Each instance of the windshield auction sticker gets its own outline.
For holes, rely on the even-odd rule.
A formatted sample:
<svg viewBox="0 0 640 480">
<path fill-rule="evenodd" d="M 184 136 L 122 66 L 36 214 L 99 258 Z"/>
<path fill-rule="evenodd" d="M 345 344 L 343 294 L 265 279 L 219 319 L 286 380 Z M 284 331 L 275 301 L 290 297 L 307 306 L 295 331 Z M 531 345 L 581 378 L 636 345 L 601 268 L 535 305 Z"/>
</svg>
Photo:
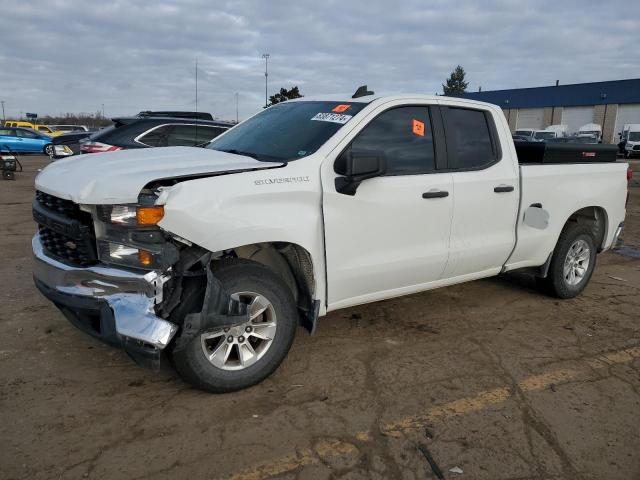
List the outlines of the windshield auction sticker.
<svg viewBox="0 0 640 480">
<path fill-rule="evenodd" d="M 318 113 L 310 120 L 317 121 L 322 121 L 343 124 L 347 123 L 352 117 L 351 115 L 338 114 L 334 113 Z"/>
<path fill-rule="evenodd" d="M 334 113 L 342 113 L 349 109 L 352 106 L 348 104 L 340 104 L 333 108 L 332 111 Z"/>
</svg>

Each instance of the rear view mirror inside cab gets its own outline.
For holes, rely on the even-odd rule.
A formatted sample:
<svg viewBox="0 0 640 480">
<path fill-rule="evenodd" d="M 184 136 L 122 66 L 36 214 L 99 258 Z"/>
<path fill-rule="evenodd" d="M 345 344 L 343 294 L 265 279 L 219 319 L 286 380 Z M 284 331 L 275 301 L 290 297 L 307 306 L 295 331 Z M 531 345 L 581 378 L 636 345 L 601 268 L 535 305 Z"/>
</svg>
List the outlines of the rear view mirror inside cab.
<svg viewBox="0 0 640 480">
<path fill-rule="evenodd" d="M 335 179 L 336 190 L 340 193 L 347 195 L 355 195 L 357 189 L 361 182 L 367 179 L 385 175 L 387 169 L 386 158 L 383 152 L 379 151 L 355 151 L 348 149 L 337 159 L 334 165 L 334 171 L 341 176 Z"/>
</svg>

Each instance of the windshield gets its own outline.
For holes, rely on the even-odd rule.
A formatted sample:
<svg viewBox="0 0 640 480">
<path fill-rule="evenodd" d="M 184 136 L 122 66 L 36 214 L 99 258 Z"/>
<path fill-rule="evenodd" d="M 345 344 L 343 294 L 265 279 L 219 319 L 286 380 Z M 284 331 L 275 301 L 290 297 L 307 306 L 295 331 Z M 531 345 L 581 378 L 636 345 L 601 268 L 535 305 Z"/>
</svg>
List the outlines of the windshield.
<svg viewBox="0 0 640 480">
<path fill-rule="evenodd" d="M 534 138 L 539 139 L 546 139 L 555 138 L 555 136 L 556 136 L 554 132 L 537 132 L 534 134 Z"/>
<path fill-rule="evenodd" d="M 274 106 L 241 123 L 228 132 L 212 141 L 206 148 L 249 156 L 261 161 L 292 161 L 312 154 L 320 147 L 357 113 L 365 107 L 366 103 L 360 103 L 313 101 L 299 101 L 297 102 L 286 102 Z"/>
<path fill-rule="evenodd" d="M 640 132 L 630 132 L 628 138 L 629 141 L 640 141 Z"/>
<path fill-rule="evenodd" d="M 514 135 L 523 136 L 527 137 L 531 135 L 532 132 L 529 130 L 516 130 L 514 133 Z"/>
</svg>

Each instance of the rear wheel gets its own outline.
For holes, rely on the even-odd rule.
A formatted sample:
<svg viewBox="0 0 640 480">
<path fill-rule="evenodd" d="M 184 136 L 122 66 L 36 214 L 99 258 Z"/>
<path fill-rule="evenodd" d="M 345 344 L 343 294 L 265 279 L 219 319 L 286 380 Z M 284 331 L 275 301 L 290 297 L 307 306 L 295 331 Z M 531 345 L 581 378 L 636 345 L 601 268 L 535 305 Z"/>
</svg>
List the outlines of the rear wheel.
<svg viewBox="0 0 640 480">
<path fill-rule="evenodd" d="M 48 144 L 44 146 L 43 153 L 49 156 L 53 156 L 54 152 L 54 148 L 52 144 Z"/>
<path fill-rule="evenodd" d="M 177 370 L 185 379 L 198 388 L 217 393 L 234 391 L 254 385 L 269 376 L 280 364 L 286 356 L 292 344 L 298 324 L 298 316 L 293 296 L 284 281 L 265 266 L 251 261 L 239 259 L 221 261 L 213 273 L 231 295 L 249 305 L 249 320 L 244 324 L 229 328 L 219 329 L 195 336 L 185 348 L 173 353 L 173 360 Z M 199 311 L 202 305 L 202 285 L 190 287 L 192 292 L 186 291 L 178 315 Z"/>
<path fill-rule="evenodd" d="M 591 230 L 587 227 L 573 224 L 566 226 L 561 234 L 553 254 L 547 277 L 538 281 L 548 293 L 559 298 L 572 298 L 578 295 L 587 285 L 592 275 L 596 261 L 596 251 L 595 242 Z"/>
</svg>

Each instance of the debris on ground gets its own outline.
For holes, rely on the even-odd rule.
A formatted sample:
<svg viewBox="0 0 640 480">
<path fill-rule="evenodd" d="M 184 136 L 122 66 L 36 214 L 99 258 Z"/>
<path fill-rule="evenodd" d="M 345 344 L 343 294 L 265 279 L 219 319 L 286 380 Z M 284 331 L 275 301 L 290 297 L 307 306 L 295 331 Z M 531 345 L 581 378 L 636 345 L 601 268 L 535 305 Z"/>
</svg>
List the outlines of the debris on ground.
<svg viewBox="0 0 640 480">
<path fill-rule="evenodd" d="M 457 466 L 454 467 L 450 469 L 449 470 L 450 473 L 459 474 L 464 474 L 463 469 Z"/>
<path fill-rule="evenodd" d="M 626 280 L 620 277 L 614 276 L 609 275 L 608 277 L 615 280 L 619 281 L 626 282 Z"/>
<path fill-rule="evenodd" d="M 432 471 L 436 477 L 440 480 L 444 480 L 445 477 L 426 446 L 420 443 L 417 447 L 418 449 L 423 455 L 429 464 Z"/>
</svg>

